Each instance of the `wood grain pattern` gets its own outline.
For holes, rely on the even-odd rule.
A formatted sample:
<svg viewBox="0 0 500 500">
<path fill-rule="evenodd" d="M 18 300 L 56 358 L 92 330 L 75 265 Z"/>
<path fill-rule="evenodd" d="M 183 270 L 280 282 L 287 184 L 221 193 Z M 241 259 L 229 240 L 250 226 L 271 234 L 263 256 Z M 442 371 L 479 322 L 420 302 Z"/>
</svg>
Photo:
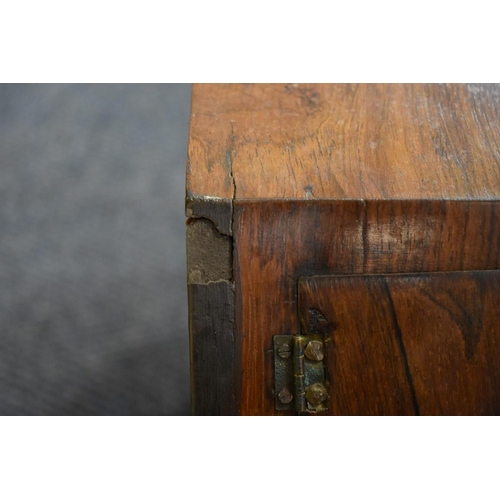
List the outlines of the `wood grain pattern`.
<svg viewBox="0 0 500 500">
<path fill-rule="evenodd" d="M 500 407 L 500 271 L 476 271 L 471 272 L 400 275 L 331 276 L 303 278 L 299 281 L 300 314 L 307 333 L 322 333 L 327 340 L 326 360 L 330 383 L 330 413 L 334 415 L 500 415 Z"/>
<path fill-rule="evenodd" d="M 297 282 L 300 277 L 327 274 L 398 273 L 493 269 L 500 268 L 500 204 L 492 202 L 459 201 L 435 202 L 410 200 L 397 202 L 323 201 L 235 202 L 234 225 L 234 270 L 236 305 L 236 330 L 242 341 L 242 378 L 240 411 L 244 414 L 275 414 L 272 387 L 273 368 L 272 351 L 272 336 L 299 333 Z"/>
<path fill-rule="evenodd" d="M 417 200 L 395 201 L 367 201 L 364 233 L 364 273 L 470 270 L 481 269 L 500 269 L 500 208 L 498 202 L 456 201 L 458 202 Z"/>
<path fill-rule="evenodd" d="M 188 156 L 186 209 L 188 217 L 212 219 L 219 232 L 232 238 L 235 330 L 216 341 L 221 345 L 228 340 L 234 343 L 233 383 L 230 392 L 235 395 L 227 411 L 241 414 L 274 415 L 272 336 L 299 333 L 298 278 L 317 275 L 450 272 L 500 269 L 500 85 L 410 85 L 406 84 L 374 85 L 194 85 Z M 376 397 L 375 411 L 415 413 L 415 398 L 439 399 L 439 393 L 429 396 L 427 382 L 414 375 L 414 391 L 399 385 L 411 366 L 395 358 L 388 367 L 399 397 L 390 392 Z M 381 364 L 386 354 L 404 343 L 405 349 L 419 349 L 389 326 L 384 341 L 375 347 Z M 392 308 L 400 320 L 405 293 L 391 290 L 392 303 L 384 299 L 385 290 L 372 283 L 373 293 L 382 295 L 382 318 L 390 318 Z M 478 355 L 484 357 L 473 339 L 459 352 L 459 341 L 447 347 L 469 366 Z M 217 327 L 210 315 L 219 307 L 226 307 L 222 294 L 213 308 L 204 307 L 197 330 Z M 442 305 L 434 309 L 434 319 L 438 324 L 454 306 L 433 289 Z M 495 398 L 489 408 L 481 398 L 470 407 L 479 413 L 494 412 Z M 460 411 L 448 402 L 443 406 L 433 403 L 437 412 Z M 378 321 L 378 311 L 370 305 L 366 316 Z M 226 403 L 205 400 L 213 412 Z M 411 360 L 422 370 L 429 357 Z M 206 361 L 216 372 L 219 361 Z M 445 356 L 443 343 L 433 347 Z M 421 413 L 431 411 L 423 404 L 418 406 Z M 430 302 L 419 295 L 414 303 Z M 483 385 L 479 392 L 492 396 Z M 226 393 L 218 388 L 218 398 Z"/>
<path fill-rule="evenodd" d="M 190 316 L 191 384 L 192 411 L 194 415 L 234 415 L 238 413 L 238 390 L 240 375 L 239 357 L 237 353 L 237 342 L 234 336 L 234 285 L 226 281 L 219 281 L 206 284 L 189 284 L 188 289 Z"/>
<path fill-rule="evenodd" d="M 500 198 L 500 85 L 408 84 L 232 85 L 196 85 L 193 90 L 187 184 L 188 196 L 205 196 L 244 200 L 259 199 L 435 199 L 440 200 L 467 199 L 486 200 Z"/>
<path fill-rule="evenodd" d="M 300 333 L 297 315 L 297 280 L 300 275 L 325 274 L 330 269 L 350 273 L 362 270 L 363 254 L 359 250 L 363 244 L 363 203 L 354 201 L 340 203 L 318 202 L 271 202 L 263 204 L 258 202 L 235 202 L 234 227 L 234 253 L 233 257 L 236 309 L 235 313 L 236 329 L 242 339 L 242 378 L 240 412 L 245 415 L 273 415 L 274 410 L 273 377 L 273 366 L 272 337 L 276 335 Z"/>
<path fill-rule="evenodd" d="M 224 93 L 223 86 L 193 85 L 187 165 L 186 188 L 188 200 L 202 199 L 207 197 L 223 200 L 232 200 L 234 196 L 234 183 L 232 173 L 232 156 L 234 148 L 234 138 L 231 119 L 221 116 L 216 109 L 219 105 L 224 105 L 230 95 L 221 95 L 220 91 Z M 218 98 L 222 100 L 217 104 Z M 229 91 L 229 87 L 224 87 Z"/>
</svg>

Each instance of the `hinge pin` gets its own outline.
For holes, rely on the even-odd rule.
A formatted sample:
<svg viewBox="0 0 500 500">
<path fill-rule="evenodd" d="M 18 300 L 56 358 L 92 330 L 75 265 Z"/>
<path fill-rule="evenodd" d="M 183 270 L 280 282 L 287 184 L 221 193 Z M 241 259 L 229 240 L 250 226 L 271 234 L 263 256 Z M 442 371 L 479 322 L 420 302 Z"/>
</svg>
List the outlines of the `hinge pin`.
<svg viewBox="0 0 500 500">
<path fill-rule="evenodd" d="M 294 343 L 294 357 L 293 361 L 295 389 L 295 405 L 296 411 L 300 413 L 305 411 L 306 407 L 305 390 L 305 378 L 304 355 L 304 345 L 305 341 L 304 337 L 298 335 L 293 337 Z"/>
</svg>

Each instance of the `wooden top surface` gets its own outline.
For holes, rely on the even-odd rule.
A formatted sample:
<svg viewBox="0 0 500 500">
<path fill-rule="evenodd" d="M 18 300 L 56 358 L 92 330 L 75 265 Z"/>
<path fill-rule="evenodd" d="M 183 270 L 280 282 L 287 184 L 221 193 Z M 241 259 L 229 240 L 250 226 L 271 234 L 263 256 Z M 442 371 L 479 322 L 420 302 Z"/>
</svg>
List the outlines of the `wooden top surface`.
<svg viewBox="0 0 500 500">
<path fill-rule="evenodd" d="M 241 200 L 278 199 L 464 199 L 488 200 L 500 199 L 500 85 L 419 84 L 200 84 L 194 85 L 188 154 L 187 181 L 187 198 L 195 199 L 204 197 Z"/>
</svg>

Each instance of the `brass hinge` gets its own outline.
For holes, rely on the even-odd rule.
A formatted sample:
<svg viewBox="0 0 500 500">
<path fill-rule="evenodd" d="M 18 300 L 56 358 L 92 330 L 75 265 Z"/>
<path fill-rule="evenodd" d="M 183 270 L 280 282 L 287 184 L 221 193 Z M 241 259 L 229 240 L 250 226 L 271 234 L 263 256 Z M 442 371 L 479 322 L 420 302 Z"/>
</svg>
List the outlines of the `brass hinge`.
<svg viewBox="0 0 500 500">
<path fill-rule="evenodd" d="M 310 334 L 306 335 L 279 335 L 273 337 L 274 347 L 276 410 L 295 410 L 299 413 L 314 413 L 326 410 L 328 401 L 328 392 L 326 388 L 324 361 L 324 343 L 322 335 Z"/>
</svg>

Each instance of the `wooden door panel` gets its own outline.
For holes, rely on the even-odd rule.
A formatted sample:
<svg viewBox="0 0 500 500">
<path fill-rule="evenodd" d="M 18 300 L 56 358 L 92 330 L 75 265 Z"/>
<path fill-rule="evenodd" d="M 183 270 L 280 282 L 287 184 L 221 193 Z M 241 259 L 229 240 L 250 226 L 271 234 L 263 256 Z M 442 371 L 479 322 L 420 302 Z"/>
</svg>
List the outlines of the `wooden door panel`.
<svg viewBox="0 0 500 500">
<path fill-rule="evenodd" d="M 325 336 L 326 354 L 325 359 L 330 395 L 329 413 L 336 415 L 407 415 L 411 414 L 434 415 L 500 415 L 500 271 L 472 271 L 465 272 L 410 274 L 315 276 L 299 279 L 299 312 L 302 328 L 306 333 L 320 333 Z"/>
</svg>

